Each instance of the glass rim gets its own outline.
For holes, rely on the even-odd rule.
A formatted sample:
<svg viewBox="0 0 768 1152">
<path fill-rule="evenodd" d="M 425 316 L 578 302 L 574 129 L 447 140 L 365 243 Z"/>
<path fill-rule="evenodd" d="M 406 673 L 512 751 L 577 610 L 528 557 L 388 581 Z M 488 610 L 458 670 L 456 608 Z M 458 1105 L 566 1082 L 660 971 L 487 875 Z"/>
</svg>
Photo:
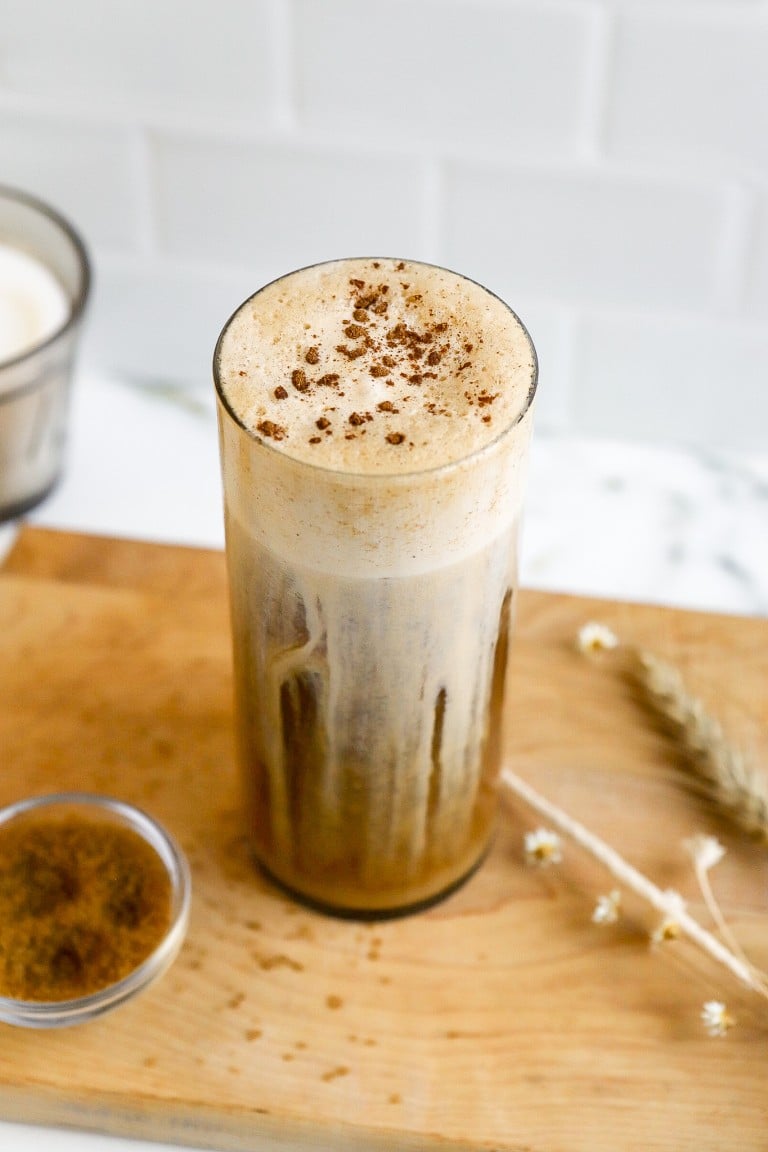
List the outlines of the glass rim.
<svg viewBox="0 0 768 1152">
<path fill-rule="evenodd" d="M 445 473 L 461 468 L 494 450 L 514 429 L 520 425 L 531 410 L 538 386 L 539 368 L 537 351 L 527 327 L 507 302 L 486 286 L 473 278 L 444 266 L 421 260 L 402 257 L 406 264 L 435 269 L 474 285 L 501 304 L 523 333 L 532 354 L 532 374 L 527 393 L 519 411 L 491 440 L 466 454 L 435 465 L 396 472 L 358 471 L 343 469 L 297 458 L 267 442 L 249 428 L 233 409 L 223 389 L 220 370 L 220 359 L 223 340 L 232 322 L 242 309 L 272 286 L 312 269 L 362 260 L 398 261 L 400 257 L 366 256 L 350 256 L 315 262 L 276 277 L 264 284 L 239 304 L 227 319 L 216 342 L 213 355 L 213 378 L 217 396 L 222 408 L 234 424 L 253 442 L 297 469 L 306 469 L 310 475 L 332 477 L 351 482 L 365 481 L 370 484 L 407 482 L 413 478 Z"/>
<path fill-rule="evenodd" d="M 19 800 L 0 809 L 0 828 L 12 821 L 49 808 L 82 809 L 107 815 L 134 832 L 156 852 L 165 868 L 171 885 L 171 909 L 169 925 L 163 937 L 145 959 L 121 979 L 85 996 L 61 1000 L 42 1001 L 0 996 L 0 1022 L 30 1028 L 56 1028 L 84 1022 L 110 1011 L 142 991 L 162 975 L 176 958 L 186 935 L 191 903 L 191 874 L 186 856 L 172 835 L 155 819 L 133 804 L 111 797 L 90 792 L 71 791 L 44 794 Z"/>
<path fill-rule="evenodd" d="M 81 321 L 89 296 L 92 279 L 91 260 L 83 238 L 73 224 L 57 209 L 37 196 L 19 188 L 0 183 L 0 199 L 21 204 L 43 216 L 56 226 L 72 246 L 80 271 L 80 285 L 67 316 L 60 326 L 47 337 L 30 348 L 9 358 L 0 360 L 0 370 L 17 366 L 31 359 L 54 344 Z M 46 260 L 40 261 L 51 270 Z"/>
</svg>

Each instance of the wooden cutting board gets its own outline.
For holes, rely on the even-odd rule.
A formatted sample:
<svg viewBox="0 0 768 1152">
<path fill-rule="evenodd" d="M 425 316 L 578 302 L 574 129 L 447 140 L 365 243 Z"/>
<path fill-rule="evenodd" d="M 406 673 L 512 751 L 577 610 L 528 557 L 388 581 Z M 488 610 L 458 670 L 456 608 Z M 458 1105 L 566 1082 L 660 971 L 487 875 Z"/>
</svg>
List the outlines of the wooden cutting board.
<svg viewBox="0 0 768 1152">
<path fill-rule="evenodd" d="M 223 560 L 219 554 L 27 529 L 0 574 L 0 802 L 57 789 L 92 788 L 138 803 L 163 820 L 186 848 L 193 870 L 193 906 L 188 940 L 171 972 L 136 1001 L 88 1025 L 47 1034 L 0 1026 L 0 1116 L 226 1149 L 460 1149 L 541 1152 L 768 1148 L 768 1007 L 686 942 L 649 947 L 655 916 L 630 900 L 619 924 L 599 928 L 590 921 L 596 897 L 614 885 L 597 867 L 568 845 L 561 865 L 542 871 L 525 866 L 521 837 L 540 822 L 518 802 L 506 804 L 494 849 L 480 871 L 454 896 L 419 916 L 373 925 L 339 921 L 304 910 L 271 888 L 251 864 L 242 834 L 231 743 L 229 639 Z M 676 662 L 750 755 L 768 764 L 768 622 L 523 592 L 512 679 L 509 763 L 539 789 L 611 842 L 663 887 L 677 888 L 706 923 L 681 841 L 698 831 L 717 835 L 729 850 L 711 877 L 731 926 L 755 963 L 768 968 L 768 850 L 746 841 L 685 786 L 675 751 L 608 660 L 588 661 L 574 652 L 573 637 L 584 620 L 602 619 L 624 637 Z M 699 1019 L 702 1002 L 725 999 L 738 1025 L 723 1039 L 708 1038 Z"/>
</svg>

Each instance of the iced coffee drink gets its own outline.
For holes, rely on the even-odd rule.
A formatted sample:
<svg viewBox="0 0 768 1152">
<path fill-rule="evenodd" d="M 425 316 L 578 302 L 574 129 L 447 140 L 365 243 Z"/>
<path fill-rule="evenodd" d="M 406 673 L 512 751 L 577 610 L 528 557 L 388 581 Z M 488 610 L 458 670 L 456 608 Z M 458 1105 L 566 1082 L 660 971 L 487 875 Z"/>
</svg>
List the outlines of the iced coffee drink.
<svg viewBox="0 0 768 1152">
<path fill-rule="evenodd" d="M 517 578 L 516 546 L 537 373 L 535 352 L 524 327 L 502 301 L 472 281 L 433 266 L 394 260 L 360 258 L 313 266 L 276 281 L 246 301 L 226 324 L 215 352 L 234 656 L 237 737 L 256 857 L 273 877 L 301 898 L 331 910 L 356 914 L 396 913 L 422 905 L 455 888 L 481 860 L 492 832 L 501 755 L 505 676 Z"/>
</svg>

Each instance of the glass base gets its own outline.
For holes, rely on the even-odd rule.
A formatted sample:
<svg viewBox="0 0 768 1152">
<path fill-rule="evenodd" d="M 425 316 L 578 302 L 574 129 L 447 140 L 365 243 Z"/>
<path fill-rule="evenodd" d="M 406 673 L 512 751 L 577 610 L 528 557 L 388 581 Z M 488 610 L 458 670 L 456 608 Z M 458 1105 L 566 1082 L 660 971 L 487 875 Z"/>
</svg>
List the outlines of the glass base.
<svg viewBox="0 0 768 1152">
<path fill-rule="evenodd" d="M 438 904 L 461 888 L 479 869 L 487 856 L 490 845 L 486 847 L 469 869 L 447 886 L 434 894 L 422 899 L 396 906 L 372 908 L 337 905 L 330 901 L 326 901 L 306 894 L 283 881 L 262 862 L 258 857 L 254 857 L 256 864 L 267 880 L 284 894 L 310 910 L 339 919 L 363 922 L 384 921 L 400 918 L 422 912 Z"/>
<path fill-rule="evenodd" d="M 0 523 L 6 522 L 17 519 L 31 511 L 46 500 L 57 486 L 61 475 L 57 475 L 54 479 L 43 488 L 32 495 L 24 497 L 9 504 L 0 507 Z"/>
</svg>

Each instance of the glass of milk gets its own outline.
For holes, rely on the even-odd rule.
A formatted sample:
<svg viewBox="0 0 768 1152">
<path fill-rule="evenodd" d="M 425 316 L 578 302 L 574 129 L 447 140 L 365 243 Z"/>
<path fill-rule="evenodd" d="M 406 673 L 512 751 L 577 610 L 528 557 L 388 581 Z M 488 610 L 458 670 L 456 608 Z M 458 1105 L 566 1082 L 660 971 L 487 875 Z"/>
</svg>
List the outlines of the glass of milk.
<svg viewBox="0 0 768 1152">
<path fill-rule="evenodd" d="M 22 515 L 43 500 L 55 485 L 61 473 L 65 451 L 71 380 L 80 329 L 90 287 L 90 264 L 85 246 L 73 227 L 52 208 L 24 192 L 0 185 L 0 522 Z"/>
</svg>

